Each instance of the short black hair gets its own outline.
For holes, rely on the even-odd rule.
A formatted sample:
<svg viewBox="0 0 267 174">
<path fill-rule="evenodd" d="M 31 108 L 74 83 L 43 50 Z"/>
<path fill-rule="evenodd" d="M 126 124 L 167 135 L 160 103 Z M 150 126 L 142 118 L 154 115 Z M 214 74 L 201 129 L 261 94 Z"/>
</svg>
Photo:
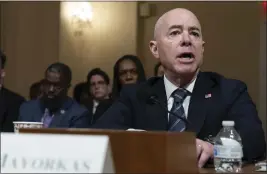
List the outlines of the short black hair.
<svg viewBox="0 0 267 174">
<path fill-rule="evenodd" d="M 0 69 L 3 69 L 5 66 L 6 60 L 6 56 L 0 49 Z"/>
<path fill-rule="evenodd" d="M 99 68 L 95 68 L 93 69 L 88 73 L 87 78 L 87 83 L 89 84 L 92 77 L 92 76 L 97 75 L 98 75 L 102 76 L 107 85 L 109 85 L 110 81 L 109 77 L 106 72 L 105 72 Z"/>
<path fill-rule="evenodd" d="M 72 78 L 72 73 L 70 67 L 68 65 L 58 62 L 52 64 L 46 69 L 45 74 L 46 77 L 46 73 L 49 71 L 52 72 L 56 72 L 62 74 L 64 76 L 65 82 L 69 85 L 70 85 Z"/>
<path fill-rule="evenodd" d="M 154 70 L 154 75 L 157 76 L 158 70 L 161 65 L 161 63 L 159 62 L 155 65 Z"/>
</svg>

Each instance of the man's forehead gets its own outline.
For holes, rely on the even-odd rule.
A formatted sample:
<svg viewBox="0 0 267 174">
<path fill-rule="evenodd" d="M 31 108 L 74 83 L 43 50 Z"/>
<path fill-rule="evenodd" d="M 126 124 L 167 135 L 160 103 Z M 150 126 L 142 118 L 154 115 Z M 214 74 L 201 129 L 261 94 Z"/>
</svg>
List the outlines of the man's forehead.
<svg viewBox="0 0 267 174">
<path fill-rule="evenodd" d="M 105 81 L 103 76 L 96 74 L 97 75 L 93 75 L 90 80 L 91 82 L 100 81 Z"/>
<path fill-rule="evenodd" d="M 159 33 L 165 32 L 171 27 L 175 25 L 178 26 L 191 27 L 195 27 L 199 29 L 201 32 L 201 26 L 199 21 L 195 15 L 190 11 L 186 9 L 182 9 L 178 8 L 167 12 L 160 17 L 157 22 L 155 26 L 155 36 Z"/>
<path fill-rule="evenodd" d="M 46 74 L 46 78 L 52 81 L 60 81 L 61 75 L 59 72 L 51 71 L 47 71 Z"/>
<path fill-rule="evenodd" d="M 172 13 L 168 15 L 164 18 L 164 23 L 167 25 L 164 25 L 168 28 L 174 25 L 178 25 L 192 27 L 196 27 L 200 29 L 201 29 L 201 28 L 200 24 L 198 20 L 195 16 L 195 15 L 188 13 L 190 14 L 186 13 L 182 13 L 176 12 L 178 13 Z"/>
</svg>

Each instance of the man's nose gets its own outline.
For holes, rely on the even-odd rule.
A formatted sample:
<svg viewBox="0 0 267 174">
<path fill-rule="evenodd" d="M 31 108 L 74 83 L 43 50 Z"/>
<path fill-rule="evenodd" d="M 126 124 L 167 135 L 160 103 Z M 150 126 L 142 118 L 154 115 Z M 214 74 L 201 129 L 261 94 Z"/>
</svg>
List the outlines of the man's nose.
<svg viewBox="0 0 267 174">
<path fill-rule="evenodd" d="M 191 46 L 192 44 L 191 40 L 189 36 L 188 32 L 184 32 L 182 35 L 181 44 L 181 46 Z"/>
<path fill-rule="evenodd" d="M 95 87 L 95 89 L 99 89 L 100 88 L 100 84 L 96 84 Z"/>
</svg>

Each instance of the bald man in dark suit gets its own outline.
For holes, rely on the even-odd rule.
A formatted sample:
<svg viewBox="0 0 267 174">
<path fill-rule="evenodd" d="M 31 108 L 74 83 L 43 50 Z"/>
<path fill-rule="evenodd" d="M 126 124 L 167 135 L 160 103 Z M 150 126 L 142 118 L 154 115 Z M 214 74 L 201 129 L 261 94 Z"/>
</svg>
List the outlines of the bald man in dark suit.
<svg viewBox="0 0 267 174">
<path fill-rule="evenodd" d="M 119 129 L 128 129 L 130 128 L 154 131 L 193 131 L 196 135 L 196 143 L 198 162 L 199 167 L 203 167 L 208 160 L 213 158 L 213 144 L 206 139 L 211 136 L 215 137 L 222 127 L 222 120 L 231 120 L 235 121 L 235 127 L 242 139 L 244 159 L 250 162 L 257 160 L 264 159 L 266 151 L 266 144 L 261 122 L 258 116 L 256 108 L 249 95 L 245 83 L 238 80 L 230 79 L 226 78 L 219 74 L 211 72 L 201 72 L 200 68 L 203 62 L 204 44 L 200 23 L 195 15 L 190 10 L 178 8 L 167 12 L 159 18 L 155 26 L 154 34 L 154 38 L 149 44 L 151 52 L 156 59 L 160 61 L 164 68 L 164 77 L 155 77 L 140 85 L 130 86 L 123 89 L 119 98 L 94 126 L 96 128 Z M 167 114 L 166 109 L 167 109 L 175 114 Z M 191 123 L 186 125 L 186 120 Z"/>
</svg>

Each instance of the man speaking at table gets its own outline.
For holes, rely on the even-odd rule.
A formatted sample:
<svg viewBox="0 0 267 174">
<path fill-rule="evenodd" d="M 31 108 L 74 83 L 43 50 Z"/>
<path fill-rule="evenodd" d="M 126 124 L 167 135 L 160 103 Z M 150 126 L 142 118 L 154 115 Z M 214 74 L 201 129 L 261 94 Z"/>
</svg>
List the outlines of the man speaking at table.
<svg viewBox="0 0 267 174">
<path fill-rule="evenodd" d="M 155 77 L 140 85 L 133 85 L 124 88 L 118 101 L 114 103 L 111 107 L 94 126 L 96 128 L 119 129 L 127 129 L 132 128 L 136 129 L 164 131 L 192 131 L 196 133 L 196 140 L 198 160 L 199 167 L 203 167 L 208 160 L 213 157 L 213 145 L 204 139 L 210 136 L 215 136 L 220 131 L 223 120 L 234 120 L 236 129 L 241 136 L 243 145 L 244 159 L 250 162 L 263 158 L 265 154 L 265 140 L 261 122 L 258 117 L 256 108 L 249 95 L 245 84 L 241 81 L 225 78 L 217 73 L 209 72 L 201 72 L 199 67 L 203 64 L 204 43 L 200 24 L 197 18 L 193 13 L 186 9 L 177 8 L 169 11 L 160 17 L 156 23 L 154 31 L 154 38 L 149 45 L 151 51 L 155 58 L 159 60 L 164 67 L 165 71 L 164 77 Z M 173 113 L 168 115 L 167 109 Z M 185 119 L 189 122 L 187 125 Z"/>
</svg>

